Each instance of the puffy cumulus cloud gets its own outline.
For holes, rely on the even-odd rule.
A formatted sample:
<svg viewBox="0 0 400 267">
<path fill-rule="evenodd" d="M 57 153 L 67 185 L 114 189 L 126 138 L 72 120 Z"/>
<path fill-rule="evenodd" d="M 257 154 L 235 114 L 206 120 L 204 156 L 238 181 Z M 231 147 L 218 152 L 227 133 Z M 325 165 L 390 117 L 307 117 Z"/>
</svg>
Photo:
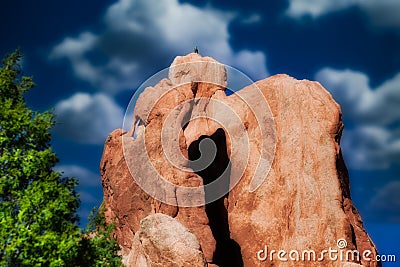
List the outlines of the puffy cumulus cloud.
<svg viewBox="0 0 400 267">
<path fill-rule="evenodd" d="M 378 26 L 391 27 L 395 27 L 400 28 L 400 15 L 399 17 L 400 9 L 400 1 L 394 0 L 384 0 L 376 1 L 372 0 L 366 1 L 359 0 L 361 9 L 366 13 L 371 20 L 372 23 Z"/>
<path fill-rule="evenodd" d="M 345 121 L 352 127 L 344 130 L 342 141 L 343 152 L 347 162 L 351 168 L 360 169 L 380 169 L 389 167 L 393 163 L 400 164 L 400 130 L 398 126 L 400 122 L 400 79 L 400 73 L 385 82 L 376 88 L 370 88 L 368 77 L 363 73 L 350 70 L 336 70 L 328 68 L 324 68 L 316 74 L 316 80 L 320 81 L 332 94 L 336 101 L 341 105 Z"/>
<path fill-rule="evenodd" d="M 142 81 L 147 78 L 161 67 L 170 63 L 174 56 L 189 53 L 197 45 L 202 55 L 210 55 L 225 64 L 240 68 L 254 79 L 263 78 L 268 75 L 265 55 L 259 51 L 233 51 L 229 44 L 229 38 L 228 25 L 237 16 L 232 13 L 219 11 L 209 6 L 201 8 L 185 3 L 180 3 L 176 0 L 120 0 L 108 8 L 103 19 L 105 26 L 105 30 L 97 34 L 86 32 L 82 33 L 76 37 L 68 37 L 52 49 L 50 55 L 51 59 L 65 58 L 69 60 L 77 77 L 89 82 L 94 86 L 113 93 L 124 89 L 128 89 L 138 85 L 138 81 Z"/>
<path fill-rule="evenodd" d="M 394 163 L 400 164 L 400 133 L 395 131 L 393 132 L 383 127 L 375 126 L 358 126 L 351 130 L 344 129 L 342 140 L 342 146 L 345 159 L 350 168 L 357 169 L 385 169 Z"/>
<path fill-rule="evenodd" d="M 265 55 L 261 52 L 252 52 L 247 50 L 243 50 L 238 52 L 235 56 L 230 59 L 227 59 L 227 61 L 230 61 L 230 64 L 223 62 L 225 64 L 230 65 L 236 68 L 254 80 L 258 80 L 267 77 L 267 71 L 265 67 L 265 60 L 266 62 Z"/>
<path fill-rule="evenodd" d="M 368 76 L 363 73 L 351 70 L 337 70 L 329 68 L 325 68 L 316 73 L 316 79 L 322 83 L 333 95 L 337 101 L 341 104 L 342 108 L 349 111 L 347 115 L 351 116 L 350 119 L 356 120 L 355 123 L 368 124 L 389 125 L 400 121 L 400 73 L 375 88 L 370 88 Z"/>
<path fill-rule="evenodd" d="M 66 55 L 70 56 L 71 59 L 79 59 L 83 54 L 91 49 L 95 43 L 97 39 L 95 35 L 89 32 L 82 32 L 78 37 L 74 39 L 75 38 L 66 37 L 63 42 L 54 47 L 51 53 L 50 57 L 55 58 L 60 57 Z"/>
<path fill-rule="evenodd" d="M 289 0 L 289 6 L 286 12 L 288 15 L 294 18 L 300 18 L 308 15 L 314 18 L 319 17 L 323 15 L 353 7 L 357 7 L 366 14 L 372 24 L 376 26 L 389 27 L 400 27 L 400 16 L 398 15 L 400 12 L 400 1 L 396 0 L 382 0 L 378 1 L 374 0 L 338 0 L 334 1 L 328 0 Z"/>
<path fill-rule="evenodd" d="M 130 75 L 134 74 L 138 67 L 135 62 L 128 62 L 119 57 L 111 58 L 104 63 L 95 63 L 88 57 L 88 53 L 96 53 L 97 47 L 101 41 L 99 36 L 89 32 L 82 32 L 77 38 L 67 37 L 59 44 L 53 48 L 49 56 L 51 60 L 66 58 L 70 61 L 75 76 L 83 80 L 88 82 L 94 86 L 111 92 L 117 88 L 127 88 L 131 86 L 129 78 L 136 78 Z M 103 55 L 99 55 L 100 58 Z"/>
<path fill-rule="evenodd" d="M 376 194 L 369 203 L 368 209 L 382 218 L 383 217 L 389 221 L 399 223 L 400 221 L 400 216 L 399 212 L 400 208 L 400 181 L 393 181 L 388 183 L 383 187 L 378 190 Z"/>
<path fill-rule="evenodd" d="M 289 16 L 296 18 L 302 17 L 306 15 L 309 15 L 315 18 L 328 13 L 334 12 L 339 10 L 344 9 L 357 4 L 358 0 L 338 0 L 334 1 L 328 0 L 289 0 L 289 6 L 286 12 Z"/>
<path fill-rule="evenodd" d="M 112 98 L 102 93 L 92 95 L 85 93 L 77 92 L 69 98 L 58 102 L 55 107 L 55 112 L 57 116 L 57 124 L 55 128 L 56 133 L 67 139 L 80 143 L 87 144 L 103 144 L 107 136 L 112 130 L 122 127 L 123 113 L 122 108 L 118 106 Z"/>
</svg>

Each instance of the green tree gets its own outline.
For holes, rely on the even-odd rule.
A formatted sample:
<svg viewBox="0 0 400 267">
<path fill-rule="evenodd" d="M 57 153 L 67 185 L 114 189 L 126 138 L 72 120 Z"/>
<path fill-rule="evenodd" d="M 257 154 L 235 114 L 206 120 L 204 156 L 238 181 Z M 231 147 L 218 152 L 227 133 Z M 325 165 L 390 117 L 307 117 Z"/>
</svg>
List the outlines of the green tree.
<svg viewBox="0 0 400 267">
<path fill-rule="evenodd" d="M 79 203 L 79 198 L 75 191 L 77 183 L 76 179 L 63 177 L 53 169 L 58 160 L 50 145 L 51 136 L 49 131 L 55 123 L 54 116 L 51 112 L 34 112 L 25 105 L 24 94 L 34 86 L 32 79 L 22 75 L 20 63 L 22 58 L 21 52 L 17 50 L 4 59 L 0 68 L 0 266 L 100 266 L 101 261 L 111 266 L 120 266 L 120 259 L 117 255 L 118 247 L 111 237 L 111 230 L 107 227 L 93 233 L 82 233 L 77 224 L 78 219 L 76 213 Z M 104 251 L 102 246 L 108 247 L 109 251 Z"/>
<path fill-rule="evenodd" d="M 50 145 L 51 136 L 49 130 L 54 124 L 54 115 L 50 112 L 41 113 L 33 111 L 25 105 L 24 94 L 34 86 L 32 79 L 21 74 L 20 62 L 22 58 L 21 52 L 18 50 L 5 58 L 0 69 L 0 223 L 0 266 L 59 266 L 72 265 L 78 253 L 80 238 L 80 231 L 76 224 L 77 219 L 76 210 L 79 205 L 79 200 L 74 190 L 77 183 L 74 178 L 63 178 L 53 168 L 58 160 Z"/>
<path fill-rule="evenodd" d="M 81 266 L 88 266 L 99 267 L 106 266 L 117 267 L 122 265 L 121 258 L 118 254 L 119 247 L 117 241 L 112 237 L 112 233 L 115 227 L 115 224 L 107 224 L 104 214 L 105 209 L 102 205 L 99 210 L 95 207 L 91 212 L 87 228 L 84 232 L 84 236 L 82 242 L 84 248 L 83 253 L 80 254 L 80 259 L 79 261 Z"/>
</svg>

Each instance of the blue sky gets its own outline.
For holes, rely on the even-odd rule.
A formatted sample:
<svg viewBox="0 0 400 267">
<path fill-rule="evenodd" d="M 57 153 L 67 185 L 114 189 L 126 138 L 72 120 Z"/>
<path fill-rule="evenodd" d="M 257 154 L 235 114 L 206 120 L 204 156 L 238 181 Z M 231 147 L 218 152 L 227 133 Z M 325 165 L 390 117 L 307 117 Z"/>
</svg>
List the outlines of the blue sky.
<svg viewBox="0 0 400 267">
<path fill-rule="evenodd" d="M 238 1 L 216 0 L 203 1 L 189 0 L 135 0 L 43 1 L 18 0 L 2 2 L 0 31 L 1 35 L 0 51 L 2 55 L 20 46 L 25 55 L 24 71 L 33 76 L 38 86 L 27 95 L 29 106 L 39 110 L 55 108 L 59 124 L 54 128 L 53 146 L 61 160 L 58 169 L 79 179 L 82 202 L 81 214 L 83 225 L 90 207 L 101 204 L 102 192 L 98 169 L 105 138 L 113 129 L 121 127 L 125 109 L 135 89 L 153 74 L 169 66 L 175 56 L 190 53 L 197 44 L 202 55 L 208 55 L 226 64 L 237 68 L 255 80 L 279 73 L 286 73 L 299 79 L 319 80 L 342 106 L 345 129 L 342 140 L 343 153 L 350 175 L 352 197 L 363 218 L 367 228 L 381 253 L 396 253 L 400 261 L 400 166 L 400 15 L 400 0 L 335 0 Z"/>
</svg>

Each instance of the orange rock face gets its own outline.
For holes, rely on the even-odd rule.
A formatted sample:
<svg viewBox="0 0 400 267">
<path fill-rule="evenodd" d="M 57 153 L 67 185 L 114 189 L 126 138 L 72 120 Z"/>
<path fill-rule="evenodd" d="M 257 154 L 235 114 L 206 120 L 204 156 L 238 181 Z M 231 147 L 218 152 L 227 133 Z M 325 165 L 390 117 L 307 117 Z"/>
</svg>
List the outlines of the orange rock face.
<svg viewBox="0 0 400 267">
<path fill-rule="evenodd" d="M 237 78 L 238 72 L 227 71 L 225 66 L 210 58 L 193 53 L 183 57 L 177 57 L 169 70 L 168 76 L 153 87 L 147 87 L 140 95 L 136 103 L 131 131 L 116 130 L 107 138 L 101 163 L 101 171 L 107 220 L 117 222 L 115 234 L 125 256 L 131 252 L 135 234 L 139 229 L 140 221 L 151 214 L 162 213 L 173 217 L 196 236 L 208 266 L 305 266 L 381 266 L 376 261 L 368 261 L 377 255 L 376 247 L 363 228 L 362 221 L 350 198 L 348 174 L 340 152 L 340 138 L 343 127 L 340 108 L 329 93 L 318 83 L 305 80 L 300 81 L 285 75 L 277 75 L 252 84 L 228 96 L 225 92 L 230 74 Z M 351 257 L 357 249 L 360 256 Z"/>
</svg>

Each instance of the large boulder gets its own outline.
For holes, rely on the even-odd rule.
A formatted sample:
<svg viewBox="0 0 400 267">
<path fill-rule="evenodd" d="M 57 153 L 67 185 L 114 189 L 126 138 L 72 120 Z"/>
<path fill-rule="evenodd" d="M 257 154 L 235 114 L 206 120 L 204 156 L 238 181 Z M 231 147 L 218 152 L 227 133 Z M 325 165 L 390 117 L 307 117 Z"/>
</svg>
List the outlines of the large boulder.
<svg viewBox="0 0 400 267">
<path fill-rule="evenodd" d="M 116 130 L 107 139 L 101 164 L 101 169 L 107 220 L 116 222 L 116 235 L 124 256 L 134 252 L 141 220 L 151 214 L 162 213 L 173 217 L 197 237 L 208 266 L 337 266 L 356 264 L 373 267 L 381 263 L 361 258 L 330 260 L 328 255 L 318 262 L 318 257 L 323 250 L 337 250 L 346 256 L 347 250 L 370 251 L 370 259 L 377 255 L 376 247 L 364 229 L 361 218 L 351 200 L 348 174 L 341 154 L 340 139 L 343 126 L 340 107 L 326 90 L 318 83 L 305 80 L 300 81 L 286 75 L 276 75 L 252 84 L 230 95 L 226 94 L 227 74 L 225 67 L 213 59 L 195 54 L 175 58 L 167 77 L 152 87 L 146 88 L 139 97 L 135 106 L 132 127 L 129 131 Z M 298 251 L 301 258 L 297 261 L 279 259 L 276 254 L 269 254 L 272 250 L 289 252 Z M 317 259 L 302 261 L 300 253 L 305 250 L 316 251 Z"/>
<path fill-rule="evenodd" d="M 141 220 L 139 228 L 134 237 L 132 249 L 127 259 L 127 267 L 165 267 L 169 266 L 192 267 L 206 267 L 207 263 L 201 250 L 200 245 L 195 235 L 194 235 L 180 223 L 175 219 L 167 215 L 158 213 L 148 216 Z"/>
</svg>

